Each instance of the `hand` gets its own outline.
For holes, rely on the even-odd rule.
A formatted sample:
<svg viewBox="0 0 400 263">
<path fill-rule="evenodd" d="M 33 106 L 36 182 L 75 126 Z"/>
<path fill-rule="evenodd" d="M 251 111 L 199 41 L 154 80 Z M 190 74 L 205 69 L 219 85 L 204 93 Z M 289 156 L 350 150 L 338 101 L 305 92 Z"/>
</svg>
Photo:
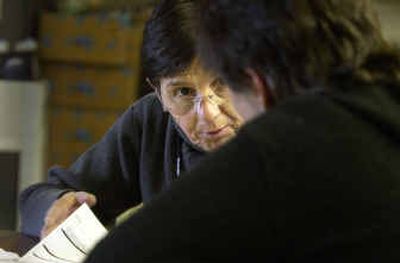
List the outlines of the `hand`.
<svg viewBox="0 0 400 263">
<path fill-rule="evenodd" d="M 44 225 L 41 231 L 41 237 L 42 239 L 47 236 L 50 232 L 60 224 L 73 212 L 83 203 L 87 203 L 89 207 L 93 207 L 97 203 L 96 197 L 92 194 L 86 192 L 80 191 L 82 192 L 69 192 L 63 195 L 58 199 L 54 202 L 47 212 L 44 222 Z"/>
</svg>

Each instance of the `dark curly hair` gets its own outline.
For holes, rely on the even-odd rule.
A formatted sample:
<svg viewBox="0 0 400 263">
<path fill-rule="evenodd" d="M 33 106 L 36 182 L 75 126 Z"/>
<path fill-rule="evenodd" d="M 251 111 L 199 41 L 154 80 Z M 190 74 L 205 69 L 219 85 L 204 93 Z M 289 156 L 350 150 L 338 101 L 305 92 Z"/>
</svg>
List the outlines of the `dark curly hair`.
<svg viewBox="0 0 400 263">
<path fill-rule="evenodd" d="M 199 45 L 200 56 L 206 64 L 224 76 L 232 88 L 237 91 L 244 91 L 248 80 L 245 69 L 251 68 L 271 78 L 275 86 L 275 98 L 279 99 L 315 88 L 331 89 L 339 87 L 338 82 L 348 80 L 365 83 L 386 82 L 398 82 L 400 75 L 399 68 L 400 64 L 399 53 L 387 44 L 382 37 L 377 18 L 368 0 L 207 0 L 199 0 L 197 4 L 198 10 L 197 25 L 200 32 Z"/>
</svg>

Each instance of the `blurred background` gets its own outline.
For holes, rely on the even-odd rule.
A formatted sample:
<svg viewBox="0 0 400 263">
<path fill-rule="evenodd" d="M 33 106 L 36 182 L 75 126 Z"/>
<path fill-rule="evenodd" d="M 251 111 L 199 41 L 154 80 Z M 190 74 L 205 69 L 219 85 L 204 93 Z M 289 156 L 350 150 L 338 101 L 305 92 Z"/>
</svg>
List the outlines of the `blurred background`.
<svg viewBox="0 0 400 263">
<path fill-rule="evenodd" d="M 157 1 L 153 0 L 0 0 L 0 230 L 18 230 L 18 192 L 32 184 L 45 180 L 47 169 L 53 165 L 69 166 L 77 157 L 102 137 L 107 130 L 123 111 L 136 100 L 150 91 L 143 82 L 144 78 L 141 73 L 140 49 L 144 24 Z M 372 0 L 376 6 L 384 32 L 388 40 L 394 43 L 400 43 L 400 0 Z"/>
<path fill-rule="evenodd" d="M 149 92 L 142 83 L 140 60 L 140 50 L 143 26 L 156 1 L 145 0 L 0 0 L 0 228 L 13 230 L 18 227 L 17 198 L 20 191 L 33 183 L 45 180 L 47 169 L 53 165 L 68 166 L 82 153 L 102 137 L 107 130 L 124 110 L 138 98 Z"/>
</svg>

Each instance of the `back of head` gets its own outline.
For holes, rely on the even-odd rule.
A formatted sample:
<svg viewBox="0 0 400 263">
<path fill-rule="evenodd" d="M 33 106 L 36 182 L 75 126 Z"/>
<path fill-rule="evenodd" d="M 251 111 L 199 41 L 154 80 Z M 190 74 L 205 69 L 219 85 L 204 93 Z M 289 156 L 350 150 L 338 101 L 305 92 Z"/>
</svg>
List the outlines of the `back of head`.
<svg viewBox="0 0 400 263">
<path fill-rule="evenodd" d="M 251 68 L 271 78 L 274 84 L 277 100 L 310 89 L 323 87 L 328 89 L 337 86 L 335 82 L 346 80 L 365 82 L 390 81 L 397 81 L 399 77 L 399 61 L 397 53 L 386 43 L 382 37 L 377 18 L 369 0 L 242 0 L 201 0 L 198 5 L 200 14 L 197 20 L 200 32 L 199 52 L 206 64 L 221 73 L 229 82 L 233 89 L 242 90 L 246 88 L 246 68 Z"/>
</svg>

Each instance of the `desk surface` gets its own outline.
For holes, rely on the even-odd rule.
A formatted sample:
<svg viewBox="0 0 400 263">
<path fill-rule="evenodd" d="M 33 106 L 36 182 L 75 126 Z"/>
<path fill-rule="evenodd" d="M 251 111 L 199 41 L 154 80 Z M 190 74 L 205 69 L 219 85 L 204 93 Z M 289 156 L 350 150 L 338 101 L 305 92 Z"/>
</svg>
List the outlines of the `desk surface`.
<svg viewBox="0 0 400 263">
<path fill-rule="evenodd" d="M 10 251 L 16 253 L 21 256 L 23 255 L 31 248 L 37 243 L 39 242 L 39 238 L 34 237 L 15 232 L 11 231 L 4 230 L 0 230 L 0 248 L 5 249 L 3 250 Z"/>
</svg>

